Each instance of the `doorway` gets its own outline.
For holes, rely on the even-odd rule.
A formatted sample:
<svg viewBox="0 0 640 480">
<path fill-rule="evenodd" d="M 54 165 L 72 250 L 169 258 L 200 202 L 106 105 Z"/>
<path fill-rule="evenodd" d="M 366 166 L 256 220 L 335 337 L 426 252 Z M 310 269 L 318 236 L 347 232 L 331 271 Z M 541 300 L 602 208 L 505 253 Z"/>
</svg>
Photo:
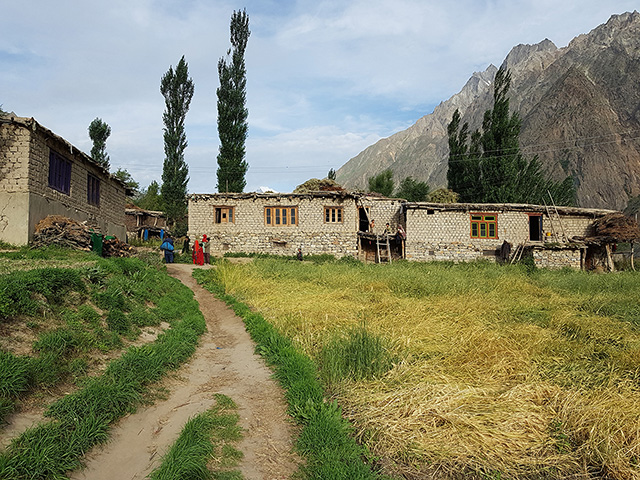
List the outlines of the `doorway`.
<svg viewBox="0 0 640 480">
<path fill-rule="evenodd" d="M 542 215 L 529 215 L 529 241 L 542 241 Z"/>
</svg>

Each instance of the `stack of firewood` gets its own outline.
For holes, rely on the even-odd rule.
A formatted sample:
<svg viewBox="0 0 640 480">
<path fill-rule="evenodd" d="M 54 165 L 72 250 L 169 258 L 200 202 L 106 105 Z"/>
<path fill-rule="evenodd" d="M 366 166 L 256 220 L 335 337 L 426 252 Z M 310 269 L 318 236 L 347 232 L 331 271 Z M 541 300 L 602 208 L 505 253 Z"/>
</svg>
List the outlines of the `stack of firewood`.
<svg viewBox="0 0 640 480">
<path fill-rule="evenodd" d="M 40 221 L 36 226 L 32 243 L 32 247 L 44 247 L 49 245 L 53 245 L 80 250 L 91 251 L 93 246 L 92 243 L 92 231 L 83 223 L 78 222 L 70 218 L 58 215 L 50 215 Z M 120 257 L 129 256 L 133 249 L 129 244 L 120 241 L 116 237 L 112 239 L 104 239 L 102 243 L 102 255 L 106 257 Z"/>
<path fill-rule="evenodd" d="M 91 233 L 86 225 L 80 223 L 67 217 L 56 215 L 50 215 L 43 219 L 36 225 L 32 245 L 34 247 L 42 247 L 50 245 L 55 245 L 68 248 L 90 251 L 92 247 L 91 240 Z"/>
<path fill-rule="evenodd" d="M 103 253 L 102 251 L 104 257 L 126 257 L 130 255 L 133 251 L 133 247 L 126 243 L 122 242 L 116 238 L 111 239 L 105 239 L 103 242 Z"/>
</svg>

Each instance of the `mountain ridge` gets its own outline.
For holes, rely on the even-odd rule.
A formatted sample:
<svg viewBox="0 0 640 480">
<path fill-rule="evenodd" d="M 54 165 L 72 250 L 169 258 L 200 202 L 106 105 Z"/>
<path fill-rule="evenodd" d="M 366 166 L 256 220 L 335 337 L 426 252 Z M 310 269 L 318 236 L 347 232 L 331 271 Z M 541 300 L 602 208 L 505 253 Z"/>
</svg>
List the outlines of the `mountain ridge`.
<svg viewBox="0 0 640 480">
<path fill-rule="evenodd" d="M 533 45 L 521 44 L 513 47 L 502 63 L 511 70 L 512 80 L 510 94 L 511 112 L 518 112 L 522 121 L 520 143 L 522 152 L 528 156 L 537 154 L 550 177 L 558 181 L 571 174 L 577 187 L 579 205 L 586 207 L 624 209 L 630 197 L 640 195 L 640 114 L 640 93 L 636 86 L 640 73 L 640 14 L 636 11 L 612 16 L 607 22 L 571 40 L 566 47 L 558 48 L 549 38 Z M 464 122 L 469 122 L 471 132 L 480 127 L 484 113 L 493 103 L 493 81 L 497 67 L 490 65 L 482 72 L 474 72 L 460 91 L 434 108 L 433 112 L 420 118 L 410 127 L 370 146 L 344 164 L 337 172 L 337 181 L 349 188 L 365 188 L 367 178 L 389 168 L 393 171 L 396 184 L 407 175 L 427 182 L 434 188 L 446 185 L 448 148 L 447 127 L 456 108 L 460 110 Z"/>
</svg>

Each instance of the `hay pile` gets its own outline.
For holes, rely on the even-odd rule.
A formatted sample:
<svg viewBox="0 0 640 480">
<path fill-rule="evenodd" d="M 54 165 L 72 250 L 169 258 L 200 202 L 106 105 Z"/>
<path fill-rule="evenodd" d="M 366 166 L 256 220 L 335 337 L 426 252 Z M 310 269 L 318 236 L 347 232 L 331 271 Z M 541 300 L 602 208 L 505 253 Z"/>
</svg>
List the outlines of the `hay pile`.
<svg viewBox="0 0 640 480">
<path fill-rule="evenodd" d="M 313 179 L 308 180 L 302 184 L 296 187 L 293 192 L 297 194 L 321 191 L 329 191 L 344 192 L 345 190 L 343 187 L 333 180 L 327 178 L 323 179 L 311 178 Z"/>
<path fill-rule="evenodd" d="M 59 215 L 49 215 L 43 219 L 36 225 L 33 239 L 31 245 L 35 248 L 44 247 L 52 245 L 79 250 L 92 251 L 92 233 L 88 226 L 70 218 Z M 113 239 L 104 239 L 102 254 L 106 257 L 119 257 L 128 256 L 132 250 L 131 246 L 115 238 Z"/>
<path fill-rule="evenodd" d="M 607 215 L 594 221 L 593 226 L 595 235 L 603 239 L 609 239 L 616 242 L 631 242 L 640 239 L 640 230 L 634 218 L 628 217 L 621 213 L 616 212 Z"/>
</svg>

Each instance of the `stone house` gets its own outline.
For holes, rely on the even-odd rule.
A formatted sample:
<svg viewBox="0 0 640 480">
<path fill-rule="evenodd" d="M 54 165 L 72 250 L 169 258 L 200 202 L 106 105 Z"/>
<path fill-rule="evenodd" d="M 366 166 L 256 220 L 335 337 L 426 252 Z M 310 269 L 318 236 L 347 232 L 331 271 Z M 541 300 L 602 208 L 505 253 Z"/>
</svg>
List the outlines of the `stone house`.
<svg viewBox="0 0 640 480">
<path fill-rule="evenodd" d="M 593 235 L 592 228 L 594 221 L 613 211 L 607 210 L 567 207 L 552 207 L 522 204 L 466 204 L 410 203 L 403 203 L 406 233 L 405 255 L 408 260 L 428 261 L 432 260 L 469 261 L 481 258 L 493 260 L 500 258 L 500 251 L 504 242 L 510 243 L 512 256 L 532 255 L 536 266 L 555 268 L 567 266 L 578 269 L 590 266 L 600 254 L 600 250 L 586 244 L 585 239 Z"/>
<path fill-rule="evenodd" d="M 17 245 L 27 244 L 33 237 L 35 225 L 48 215 L 62 215 L 87 224 L 98 232 L 123 239 L 127 236 L 124 221 L 124 209 L 126 198 L 126 186 L 74 146 L 33 119 L 8 115 L 0 118 L 0 240 Z"/>
<path fill-rule="evenodd" d="M 509 245 L 511 256 L 531 255 L 538 266 L 556 268 L 566 266 L 583 269 L 595 253 L 582 239 L 590 236 L 593 221 L 612 211 L 566 207 L 549 208 L 537 205 L 501 204 L 464 204 L 414 203 L 396 199 L 353 193 L 332 191 L 297 194 L 194 194 L 189 197 L 189 237 L 200 239 L 205 232 L 211 240 L 211 253 L 219 255 L 229 252 L 266 253 L 293 255 L 300 246 L 305 254 L 327 253 L 340 257 L 350 255 L 365 261 L 384 261 L 402 258 L 414 261 L 444 260 L 458 262 L 480 259 L 499 260 L 505 242 Z M 388 223 L 392 234 L 383 234 Z M 397 235 L 399 227 L 406 234 Z"/>
<path fill-rule="evenodd" d="M 189 195 L 189 224 L 188 235 L 192 240 L 201 239 L 204 233 L 211 239 L 211 254 L 220 255 L 227 252 L 266 253 L 294 255 L 298 248 L 302 248 L 304 254 L 331 254 L 337 257 L 358 255 L 358 230 L 371 230 L 371 219 L 374 224 L 373 229 L 383 230 L 385 222 L 399 222 L 401 200 L 375 197 L 341 191 L 323 191 L 303 194 L 287 193 L 195 194 Z"/>
</svg>

